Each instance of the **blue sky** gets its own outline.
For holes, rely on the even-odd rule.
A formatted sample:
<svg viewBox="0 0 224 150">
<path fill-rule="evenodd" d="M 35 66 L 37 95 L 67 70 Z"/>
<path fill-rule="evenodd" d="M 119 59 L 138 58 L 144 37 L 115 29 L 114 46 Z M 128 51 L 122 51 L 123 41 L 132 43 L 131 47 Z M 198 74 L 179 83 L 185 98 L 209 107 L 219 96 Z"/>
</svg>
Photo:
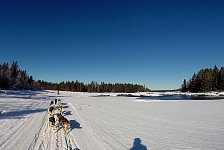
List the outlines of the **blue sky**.
<svg viewBox="0 0 224 150">
<path fill-rule="evenodd" d="M 204 68 L 212 68 L 216 65 L 219 67 L 223 66 L 224 46 L 224 1 L 220 0 L 159 0 L 107 0 L 31 0 L 9 0 L 0 2 L 0 62 L 11 62 L 16 59 L 19 63 L 20 68 L 24 69 L 36 79 L 41 79 L 54 82 L 72 80 L 78 80 L 87 83 L 93 81 L 101 82 L 101 81 L 113 83 L 120 82 L 143 84 L 152 89 L 168 89 L 179 88 L 182 83 L 183 79 L 189 79 L 193 74 Z"/>
</svg>

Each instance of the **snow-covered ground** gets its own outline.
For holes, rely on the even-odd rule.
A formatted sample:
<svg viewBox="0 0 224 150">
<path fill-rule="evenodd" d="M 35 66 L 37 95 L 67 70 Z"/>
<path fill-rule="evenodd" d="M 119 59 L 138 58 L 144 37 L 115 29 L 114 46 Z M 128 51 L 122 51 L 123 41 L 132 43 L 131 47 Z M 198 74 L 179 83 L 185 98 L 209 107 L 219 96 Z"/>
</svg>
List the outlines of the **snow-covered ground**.
<svg viewBox="0 0 224 150">
<path fill-rule="evenodd" d="M 57 150 L 67 149 L 96 150 L 127 150 L 164 149 L 203 149 L 220 150 L 224 148 L 224 100 L 211 100 L 207 101 L 189 100 L 185 101 L 181 100 L 147 100 L 136 97 L 124 97 L 109 93 L 105 94 L 61 92 L 58 96 L 55 91 L 34 92 L 28 91 L 22 92 L 4 91 L 0 91 L 0 111 L 4 110 L 0 116 L 0 149 L 9 150 L 15 149 L 22 150 L 28 149 L 31 150 Z M 71 131 L 67 134 L 60 128 L 53 129 L 48 126 L 48 119 L 47 110 L 51 101 L 56 98 L 61 98 L 63 106 L 63 113 L 70 121 L 72 125 Z M 156 96 L 162 94 L 156 92 Z"/>
</svg>

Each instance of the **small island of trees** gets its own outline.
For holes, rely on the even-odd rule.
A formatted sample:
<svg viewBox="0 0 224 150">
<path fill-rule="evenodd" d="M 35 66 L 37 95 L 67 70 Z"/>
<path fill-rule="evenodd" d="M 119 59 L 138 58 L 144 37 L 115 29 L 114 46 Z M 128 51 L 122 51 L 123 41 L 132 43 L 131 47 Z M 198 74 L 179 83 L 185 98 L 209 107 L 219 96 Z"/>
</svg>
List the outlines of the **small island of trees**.
<svg viewBox="0 0 224 150">
<path fill-rule="evenodd" d="M 187 79 L 184 79 L 181 89 L 182 92 L 202 92 L 219 91 L 224 91 L 224 67 L 222 67 L 219 69 L 216 65 L 213 69 L 211 68 L 201 69 L 197 74 L 193 74 L 192 78 L 188 81 L 185 80 Z"/>
</svg>

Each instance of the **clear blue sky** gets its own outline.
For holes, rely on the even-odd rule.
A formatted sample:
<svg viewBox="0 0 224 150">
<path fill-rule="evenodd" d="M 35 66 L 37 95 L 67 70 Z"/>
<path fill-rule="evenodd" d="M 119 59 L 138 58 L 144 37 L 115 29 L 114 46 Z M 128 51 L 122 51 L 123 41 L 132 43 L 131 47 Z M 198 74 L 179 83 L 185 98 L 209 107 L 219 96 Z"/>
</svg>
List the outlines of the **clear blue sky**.
<svg viewBox="0 0 224 150">
<path fill-rule="evenodd" d="M 219 67 L 224 66 L 224 0 L 110 0 L 5 0 L 0 2 L 0 62 L 11 62 L 16 59 L 19 63 L 20 68 L 24 69 L 36 79 L 41 79 L 56 82 L 71 80 L 78 80 L 87 83 L 93 81 L 101 82 L 101 81 L 113 83 L 120 82 L 143 84 L 152 89 L 168 89 L 179 88 L 182 83 L 183 79 L 189 79 L 193 74 L 204 68 L 212 68 L 216 65 Z"/>
</svg>

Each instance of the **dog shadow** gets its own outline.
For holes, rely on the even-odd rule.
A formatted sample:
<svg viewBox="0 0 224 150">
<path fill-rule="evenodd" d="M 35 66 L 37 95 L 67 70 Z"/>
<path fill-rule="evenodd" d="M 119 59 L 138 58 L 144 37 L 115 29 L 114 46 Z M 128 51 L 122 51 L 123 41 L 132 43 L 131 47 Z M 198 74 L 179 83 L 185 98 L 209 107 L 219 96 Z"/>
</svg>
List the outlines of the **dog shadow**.
<svg viewBox="0 0 224 150">
<path fill-rule="evenodd" d="M 70 120 L 71 126 L 71 130 L 76 129 L 81 129 L 82 127 L 81 128 L 80 123 L 75 120 Z"/>
<path fill-rule="evenodd" d="M 70 106 L 65 105 L 67 106 L 62 106 L 62 108 L 68 108 Z"/>
<path fill-rule="evenodd" d="M 63 113 L 65 116 L 72 115 L 71 111 L 63 111 Z"/>
</svg>

